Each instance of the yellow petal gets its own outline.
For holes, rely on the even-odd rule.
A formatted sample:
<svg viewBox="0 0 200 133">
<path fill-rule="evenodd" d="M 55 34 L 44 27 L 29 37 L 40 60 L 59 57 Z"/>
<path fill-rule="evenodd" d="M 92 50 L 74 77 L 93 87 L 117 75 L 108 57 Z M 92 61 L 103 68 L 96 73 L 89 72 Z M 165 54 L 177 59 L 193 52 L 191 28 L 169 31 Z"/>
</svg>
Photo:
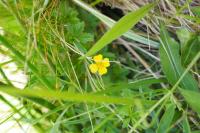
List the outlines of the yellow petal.
<svg viewBox="0 0 200 133">
<path fill-rule="evenodd" d="M 89 67 L 89 68 L 92 73 L 96 73 L 98 70 L 98 68 L 96 64 L 91 64 Z"/>
<path fill-rule="evenodd" d="M 96 62 L 101 62 L 103 58 L 104 57 L 100 54 L 95 56 L 94 55 L 93 60 Z"/>
<path fill-rule="evenodd" d="M 109 67 L 110 65 L 109 59 L 108 58 L 104 58 L 103 62 L 102 62 L 104 67 Z"/>
<path fill-rule="evenodd" d="M 100 75 L 106 74 L 107 72 L 107 68 L 105 67 L 101 67 L 101 69 L 100 67 L 98 71 Z"/>
</svg>

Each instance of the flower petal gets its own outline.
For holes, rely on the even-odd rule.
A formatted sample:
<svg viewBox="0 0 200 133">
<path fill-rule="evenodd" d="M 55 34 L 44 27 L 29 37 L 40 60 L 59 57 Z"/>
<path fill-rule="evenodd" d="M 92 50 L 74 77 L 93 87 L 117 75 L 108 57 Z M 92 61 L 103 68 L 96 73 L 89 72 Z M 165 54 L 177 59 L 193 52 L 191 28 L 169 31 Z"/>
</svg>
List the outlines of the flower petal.
<svg viewBox="0 0 200 133">
<path fill-rule="evenodd" d="M 103 75 L 107 73 L 107 68 L 105 67 L 101 67 L 101 69 L 100 67 L 98 71 L 100 75 Z"/>
<path fill-rule="evenodd" d="M 104 58 L 103 62 L 102 62 L 104 67 L 109 67 L 110 65 L 109 59 L 108 58 Z"/>
<path fill-rule="evenodd" d="M 104 57 L 100 54 L 95 56 L 94 55 L 93 60 L 96 62 L 101 62 L 103 58 Z"/>
<path fill-rule="evenodd" d="M 92 73 L 96 73 L 98 70 L 98 68 L 96 64 L 93 64 L 89 65 L 89 68 Z"/>
</svg>

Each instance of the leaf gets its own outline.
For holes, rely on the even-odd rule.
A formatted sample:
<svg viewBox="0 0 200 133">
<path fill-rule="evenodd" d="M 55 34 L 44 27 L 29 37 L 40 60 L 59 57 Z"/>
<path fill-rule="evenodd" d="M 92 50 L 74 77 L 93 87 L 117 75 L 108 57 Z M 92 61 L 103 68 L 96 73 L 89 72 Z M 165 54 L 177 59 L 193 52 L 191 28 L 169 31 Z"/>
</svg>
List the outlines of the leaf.
<svg viewBox="0 0 200 133">
<path fill-rule="evenodd" d="M 107 116 L 104 120 L 97 124 L 94 128 L 94 132 L 98 132 L 103 126 L 104 124 L 105 126 L 107 122 L 113 118 L 114 114 L 110 114 L 112 115 Z M 93 131 L 88 132 L 91 133 L 93 133 Z"/>
<path fill-rule="evenodd" d="M 56 106 L 48 101 L 44 99 L 41 98 L 37 98 L 25 96 L 24 97 L 22 96 L 24 98 L 37 104 L 47 108 L 50 109 L 54 109 Z"/>
<path fill-rule="evenodd" d="M 113 25 L 117 24 L 115 23 L 117 22 L 112 19 L 108 17 L 96 10 L 80 0 L 73 0 L 75 3 L 86 10 L 91 13 L 99 19 L 102 21 L 100 22 L 102 22 L 110 28 L 114 26 Z M 138 35 L 131 31 L 129 31 L 125 33 L 122 35 L 134 41 L 136 41 L 144 44 L 149 45 L 153 47 L 158 47 L 159 45 L 159 43 L 155 41 L 148 39 L 142 36 Z"/>
<path fill-rule="evenodd" d="M 199 102 L 200 94 L 199 92 L 196 92 L 188 90 L 180 89 L 181 93 L 184 97 L 193 110 L 195 110 L 199 115 L 200 113 L 200 106 Z"/>
<path fill-rule="evenodd" d="M 182 123 L 183 129 L 183 133 L 191 133 L 191 131 L 189 123 L 186 115 L 185 115 Z"/>
<path fill-rule="evenodd" d="M 167 80 L 164 78 L 159 78 L 157 79 L 153 77 L 149 77 L 151 78 L 146 78 L 131 82 L 127 83 L 124 83 L 124 82 L 111 85 L 110 85 L 104 88 L 108 88 L 107 89 L 100 92 L 97 92 L 98 94 L 109 93 L 117 92 L 123 90 L 125 88 L 132 88 L 144 86 L 155 84 L 164 82 Z"/>
<path fill-rule="evenodd" d="M 12 85 L 12 83 L 7 76 L 2 68 L 0 66 L 0 74 L 4 79 L 8 85 Z"/>
<path fill-rule="evenodd" d="M 164 114 L 161 119 L 157 129 L 156 132 L 157 133 L 164 133 L 168 132 L 169 128 L 174 116 L 175 111 L 175 107 L 174 104 L 169 104 L 171 105 L 168 105 Z"/>
<path fill-rule="evenodd" d="M 200 133 L 200 130 L 195 130 L 197 131 L 192 131 L 192 133 Z"/>
<path fill-rule="evenodd" d="M 85 93 L 73 93 L 66 91 L 60 92 L 62 91 L 44 90 L 34 90 L 26 89 L 22 90 L 16 89 L 11 86 L 7 86 L 3 85 L 1 86 L 0 87 L 0 91 L 8 94 L 13 96 L 20 97 L 42 98 L 54 100 L 64 100 L 78 102 L 98 103 L 117 104 L 133 105 L 136 101 L 137 103 L 139 99 L 135 98 L 133 100 L 133 98 L 115 97 L 102 95 L 98 95 Z M 143 100 L 144 102 L 148 102 L 147 100 Z"/>
<path fill-rule="evenodd" d="M 52 128 L 51 129 L 50 133 L 61 133 L 61 131 L 59 130 L 61 123 L 60 121 L 62 120 L 65 114 L 68 110 L 69 106 L 65 108 L 65 109 L 60 115 L 57 119 Z"/>
<path fill-rule="evenodd" d="M 148 4 L 133 12 L 129 13 L 125 16 L 120 19 L 112 28 L 103 35 L 100 39 L 86 54 L 88 56 L 90 56 L 94 54 L 110 43 L 114 40 L 116 39 L 133 27 L 136 23 L 148 13 L 154 6 L 154 4 Z"/>
<path fill-rule="evenodd" d="M 182 49 L 181 56 L 181 58 L 183 66 L 187 66 L 192 60 L 200 50 L 200 36 L 196 35 L 194 35 L 186 44 Z"/>
<path fill-rule="evenodd" d="M 187 28 L 182 28 L 178 30 L 177 29 L 176 33 L 179 40 L 181 44 L 181 46 L 184 46 L 188 41 L 188 39 L 189 41 L 192 35 L 193 34 L 189 31 L 188 30 Z"/>
<path fill-rule="evenodd" d="M 29 120 L 29 123 L 33 125 L 37 124 L 38 123 L 43 119 L 45 119 L 45 118 L 54 114 L 57 114 L 61 112 L 59 111 L 61 111 L 73 105 L 73 104 L 66 103 L 66 104 L 58 106 L 55 107 L 50 110 L 40 117 L 36 119 L 32 120 Z"/>
<path fill-rule="evenodd" d="M 0 27 L 3 27 L 4 30 L 7 31 L 18 34 L 19 36 L 22 30 L 22 28 L 19 23 L 13 15 L 14 14 L 11 14 L 1 3 L 0 6 L 0 14 L 1 12 L 0 17 Z"/>
<path fill-rule="evenodd" d="M 171 85 L 173 85 L 177 82 L 180 77 L 184 72 L 185 68 L 181 65 L 181 58 L 179 54 L 179 46 L 177 42 L 170 38 L 170 37 L 163 24 L 161 24 L 161 45 L 159 51 L 161 60 L 161 64 L 163 72 L 165 73 L 166 77 Z M 191 74 L 187 73 L 181 81 L 180 84 L 181 87 L 188 90 L 198 91 L 198 85 L 197 83 Z"/>
</svg>

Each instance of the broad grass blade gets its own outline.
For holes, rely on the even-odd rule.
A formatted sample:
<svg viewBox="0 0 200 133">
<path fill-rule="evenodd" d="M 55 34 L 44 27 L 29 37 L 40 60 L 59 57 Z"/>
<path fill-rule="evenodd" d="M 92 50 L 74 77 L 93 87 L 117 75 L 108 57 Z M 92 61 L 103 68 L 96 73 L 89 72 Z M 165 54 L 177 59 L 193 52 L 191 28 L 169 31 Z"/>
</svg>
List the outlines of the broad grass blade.
<svg viewBox="0 0 200 133">
<path fill-rule="evenodd" d="M 154 4 L 148 4 L 137 10 L 127 14 L 127 15 L 123 17 L 108 31 L 101 37 L 99 41 L 98 40 L 96 44 L 85 54 L 88 56 L 90 56 L 96 53 L 110 43 L 114 40 L 116 39 L 133 27 L 136 23 L 146 15 L 154 6 Z"/>
</svg>

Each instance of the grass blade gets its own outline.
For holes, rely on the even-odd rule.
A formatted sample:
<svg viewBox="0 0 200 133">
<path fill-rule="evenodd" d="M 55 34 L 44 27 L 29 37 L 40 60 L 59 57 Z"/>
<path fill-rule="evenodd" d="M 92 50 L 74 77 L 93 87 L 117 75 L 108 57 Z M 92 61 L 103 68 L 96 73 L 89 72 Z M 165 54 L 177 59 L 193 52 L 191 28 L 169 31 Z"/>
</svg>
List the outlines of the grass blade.
<svg viewBox="0 0 200 133">
<path fill-rule="evenodd" d="M 130 29 L 142 18 L 154 7 L 154 4 L 148 4 L 133 12 L 129 13 L 125 16 L 120 19 L 112 28 L 103 35 L 100 39 L 86 54 L 88 56 L 90 56 L 96 53 L 111 42 L 119 37 Z"/>
<path fill-rule="evenodd" d="M 185 115 L 182 123 L 183 129 L 183 133 L 191 133 L 191 131 L 190 127 L 187 116 Z"/>
<path fill-rule="evenodd" d="M 96 17 L 99 19 L 106 25 L 110 28 L 112 28 L 116 23 L 117 22 L 112 19 L 108 17 L 96 10 L 80 0 L 73 0 L 76 4 L 83 8 L 94 15 Z M 155 41 L 148 39 L 142 36 L 138 35 L 131 31 L 129 31 L 125 33 L 124 32 L 123 36 L 128 38 L 134 41 L 136 41 L 144 44 L 149 45 L 153 47 L 157 47 L 156 48 L 159 46 L 159 43 Z"/>
<path fill-rule="evenodd" d="M 174 116 L 175 111 L 175 107 L 174 104 L 169 104 L 171 105 L 168 105 L 164 114 L 162 117 L 160 122 L 156 131 L 156 133 L 167 133 L 169 129 L 171 123 Z"/>
<path fill-rule="evenodd" d="M 62 92 L 50 90 L 30 90 L 26 89 L 22 90 L 16 89 L 10 86 L 2 86 L 4 85 L 0 86 L 0 91 L 1 91 L 10 95 L 16 96 L 19 97 L 24 97 L 43 98 L 54 100 L 65 100 L 79 102 L 99 103 L 117 104 L 122 104 L 131 105 L 135 103 L 138 99 L 127 98 L 119 97 L 114 97 L 102 95 L 98 95 L 83 93 L 85 94 L 76 93 L 72 93 L 65 91 Z"/>
<path fill-rule="evenodd" d="M 6 75 L 1 67 L 0 68 L 0 73 L 4 79 L 6 81 L 8 85 L 12 85 L 11 81 L 9 79 Z"/>
</svg>

